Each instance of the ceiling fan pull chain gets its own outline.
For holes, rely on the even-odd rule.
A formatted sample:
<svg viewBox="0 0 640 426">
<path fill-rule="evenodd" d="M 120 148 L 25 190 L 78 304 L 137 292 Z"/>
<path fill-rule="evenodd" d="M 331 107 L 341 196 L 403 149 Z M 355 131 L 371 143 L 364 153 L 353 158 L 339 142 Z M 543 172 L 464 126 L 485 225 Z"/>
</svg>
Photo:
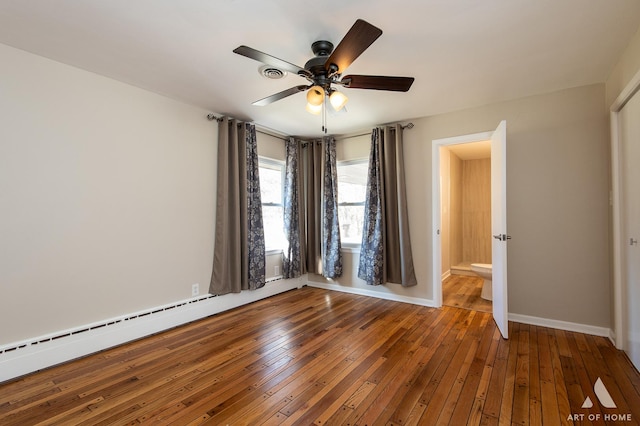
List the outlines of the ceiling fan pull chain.
<svg viewBox="0 0 640 426">
<path fill-rule="evenodd" d="M 326 111 L 326 95 L 324 99 L 323 98 L 322 109 L 322 130 L 324 134 L 327 134 L 327 130 L 326 121 L 327 117 L 326 116 L 327 112 Z"/>
</svg>

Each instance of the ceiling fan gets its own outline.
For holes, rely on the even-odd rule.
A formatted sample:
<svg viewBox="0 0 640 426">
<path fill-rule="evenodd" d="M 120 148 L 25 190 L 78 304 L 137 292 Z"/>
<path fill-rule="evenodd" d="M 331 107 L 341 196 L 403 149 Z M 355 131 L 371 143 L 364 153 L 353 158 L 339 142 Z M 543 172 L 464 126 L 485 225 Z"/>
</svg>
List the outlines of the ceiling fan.
<svg viewBox="0 0 640 426">
<path fill-rule="evenodd" d="M 382 30 L 359 18 L 336 47 L 331 42 L 324 40 L 314 42 L 311 47 L 315 56 L 302 67 L 296 65 L 246 46 L 240 46 L 232 52 L 277 68 L 283 71 L 294 73 L 307 79 L 310 84 L 306 85 L 299 85 L 256 101 L 253 105 L 264 106 L 297 93 L 308 90 L 307 97 L 308 102 L 307 111 L 314 113 L 324 111 L 325 98 L 328 98 L 335 111 L 341 110 L 347 100 L 346 96 L 336 90 L 334 86 L 341 86 L 349 88 L 407 92 L 414 81 L 414 77 L 379 76 L 373 75 L 350 75 L 342 76 L 346 68 L 358 57 L 382 34 Z"/>
</svg>

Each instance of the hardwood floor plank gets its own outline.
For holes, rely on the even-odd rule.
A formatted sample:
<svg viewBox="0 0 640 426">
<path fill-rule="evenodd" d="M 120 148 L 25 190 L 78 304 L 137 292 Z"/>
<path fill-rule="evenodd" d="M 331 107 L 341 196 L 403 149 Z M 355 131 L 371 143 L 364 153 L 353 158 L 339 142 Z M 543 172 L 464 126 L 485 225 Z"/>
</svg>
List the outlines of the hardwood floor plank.
<svg viewBox="0 0 640 426">
<path fill-rule="evenodd" d="M 551 357 L 551 352 L 547 330 L 539 326 L 536 331 L 537 336 L 538 362 L 538 372 L 540 395 L 541 424 L 554 426 L 560 424 L 558 401 L 555 391 L 556 387 L 553 371 L 553 365 Z"/>
<path fill-rule="evenodd" d="M 515 376 L 515 386 L 513 394 L 512 422 L 521 425 L 529 425 L 530 389 L 530 379 L 531 375 L 530 366 L 530 356 L 529 347 L 530 343 L 529 334 L 529 325 L 520 324 L 517 338 L 518 339 L 516 359 Z"/>
<path fill-rule="evenodd" d="M 407 359 L 407 354 L 410 354 L 411 342 L 409 330 L 416 325 L 418 317 L 414 317 L 411 321 L 403 321 L 402 326 L 398 331 L 399 339 L 384 352 L 382 352 L 381 357 L 384 361 L 365 380 L 375 385 L 365 399 L 361 401 L 353 407 L 353 412 L 349 418 L 353 422 L 365 412 L 367 407 L 371 407 L 373 398 L 380 399 L 380 392 L 387 391 L 390 382 L 394 382 L 399 387 L 403 382 L 402 376 L 408 374 L 403 367 L 411 364 L 414 357 L 419 357 L 421 352 L 417 350 L 417 356 L 415 353 Z M 350 396 L 351 403 L 354 403 L 357 399 Z M 385 405 L 375 407 L 375 409 L 384 409 Z"/>
<path fill-rule="evenodd" d="M 449 423 L 452 425 L 464 424 L 468 423 L 479 424 L 481 419 L 485 401 L 485 393 L 488 385 L 493 359 L 497 350 L 497 342 L 492 340 L 493 331 L 492 327 L 487 327 L 487 320 L 488 316 L 484 316 L 481 323 L 478 335 L 474 337 L 478 342 L 477 349 L 473 355 L 473 359 L 466 376 L 459 379 L 464 383 L 454 409 L 450 417 Z M 474 420 L 470 417 L 475 415 Z M 492 346 L 494 350 L 491 352 Z"/>
<path fill-rule="evenodd" d="M 464 339 L 464 333 L 468 330 L 469 318 L 475 316 L 473 311 L 468 311 L 467 315 L 464 319 L 465 325 L 459 327 L 456 338 L 457 344 L 452 345 L 452 352 L 439 367 L 441 374 L 436 373 L 427 389 L 430 394 L 424 394 L 420 401 L 428 406 L 423 415 L 423 419 L 438 419 L 445 405 L 450 392 L 453 387 L 459 371 L 464 368 L 472 342 L 470 339 Z"/>
<path fill-rule="evenodd" d="M 516 383 L 516 375 L 519 340 L 519 324 L 515 323 L 511 323 L 510 326 L 509 335 L 513 344 L 509 344 L 509 355 L 507 360 L 504 383 L 504 387 L 502 391 L 502 397 L 499 415 L 499 425 L 511 425 L 511 420 L 513 416 L 514 398 Z"/>
<path fill-rule="evenodd" d="M 496 356 L 492 366 L 491 376 L 486 394 L 483 414 L 490 417 L 498 418 L 500 414 L 500 410 L 502 402 L 503 391 L 505 384 L 509 346 L 509 342 L 502 339 L 497 328 L 493 337 L 498 340 L 498 345 L 496 351 Z"/>
<path fill-rule="evenodd" d="M 564 415 L 564 413 L 572 414 L 567 388 L 568 384 L 563 375 L 562 363 L 560 359 L 560 352 L 557 343 L 556 336 L 554 332 L 556 330 L 548 330 L 549 342 L 549 347 L 553 369 L 555 387 L 554 388 L 556 392 L 559 411 L 558 415 L 559 415 L 561 424 L 565 425 L 574 423 L 568 420 L 568 415 Z"/>
<path fill-rule="evenodd" d="M 425 339 L 424 345 L 429 349 L 423 360 L 418 364 L 416 373 L 404 395 L 395 407 L 390 420 L 395 423 L 400 424 L 411 423 L 411 418 L 416 416 L 416 405 L 421 405 L 420 400 L 432 378 L 445 356 L 446 351 L 440 349 L 448 347 L 455 339 L 457 333 L 451 332 L 451 325 L 456 322 L 462 311 L 457 310 L 453 311 L 443 311 L 443 314 L 439 316 L 440 320 L 435 323 L 435 327 L 431 330 L 429 334 L 433 338 Z M 426 404 L 422 404 L 423 407 L 422 412 L 426 408 Z"/>
<path fill-rule="evenodd" d="M 546 425 L 573 424 L 569 416 L 574 413 L 605 413 L 593 392 L 594 381 L 600 376 L 618 407 L 616 413 L 629 413 L 636 425 L 640 415 L 640 376 L 625 356 L 605 338 L 515 323 L 509 323 L 511 340 L 502 339 L 489 313 L 446 307 L 438 309 L 312 288 L 302 288 L 234 309 L 68 363 L 0 384 L 0 422 L 3 426 L 60 425 L 260 425 L 441 425 Z M 580 408 L 587 394 L 595 402 L 592 409 Z"/>
</svg>

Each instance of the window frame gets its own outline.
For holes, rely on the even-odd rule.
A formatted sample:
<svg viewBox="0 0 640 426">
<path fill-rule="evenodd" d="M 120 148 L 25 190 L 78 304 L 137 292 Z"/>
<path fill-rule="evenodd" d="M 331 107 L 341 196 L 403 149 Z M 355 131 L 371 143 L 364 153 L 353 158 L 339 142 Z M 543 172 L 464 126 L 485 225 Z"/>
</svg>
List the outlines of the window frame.
<svg viewBox="0 0 640 426">
<path fill-rule="evenodd" d="M 367 157 L 357 158 L 337 161 L 336 164 L 337 167 L 341 166 L 345 166 L 357 164 L 367 164 L 368 166 L 369 158 Z M 359 253 L 361 248 L 361 242 L 346 242 L 343 240 L 341 244 L 343 251 L 346 252 Z M 359 206 L 364 210 L 366 202 L 366 190 L 365 193 L 365 199 L 361 202 L 338 202 L 338 210 L 342 206 L 346 207 Z M 338 178 L 338 185 L 339 183 L 339 176 Z"/>
<path fill-rule="evenodd" d="M 258 156 L 258 168 L 263 168 L 280 171 L 281 175 L 281 198 L 280 203 L 270 202 L 265 202 L 261 200 L 261 205 L 268 207 L 280 207 L 284 210 L 284 189 L 286 172 L 285 161 L 263 156 Z M 282 253 L 284 249 L 281 247 L 270 247 L 266 246 L 266 238 L 265 241 L 265 252 L 267 256 Z"/>
</svg>

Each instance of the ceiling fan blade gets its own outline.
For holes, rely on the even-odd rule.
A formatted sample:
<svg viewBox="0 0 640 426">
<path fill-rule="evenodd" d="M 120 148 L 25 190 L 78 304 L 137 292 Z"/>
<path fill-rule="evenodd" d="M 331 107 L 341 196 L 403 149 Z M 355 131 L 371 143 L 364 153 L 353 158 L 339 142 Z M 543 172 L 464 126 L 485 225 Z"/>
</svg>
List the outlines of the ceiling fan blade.
<svg viewBox="0 0 640 426">
<path fill-rule="evenodd" d="M 330 71 L 333 64 L 337 67 L 337 73 L 341 73 L 382 34 L 382 30 L 363 20 L 358 19 L 344 37 L 334 50 L 325 63 L 325 70 Z"/>
<path fill-rule="evenodd" d="M 300 75 L 304 75 L 308 74 L 308 71 L 296 65 L 249 47 L 242 45 L 233 50 L 234 53 L 247 57 L 268 65 L 271 65 L 281 70 L 293 73 Z"/>
<path fill-rule="evenodd" d="M 299 85 L 283 91 L 272 95 L 252 103 L 252 105 L 263 106 L 267 105 L 284 98 L 308 89 L 310 86 L 303 85 Z"/>
<path fill-rule="evenodd" d="M 378 76 L 362 75 L 349 75 L 343 77 L 341 80 L 341 84 L 348 88 L 370 89 L 381 90 L 407 92 L 414 81 L 413 77 Z"/>
</svg>

